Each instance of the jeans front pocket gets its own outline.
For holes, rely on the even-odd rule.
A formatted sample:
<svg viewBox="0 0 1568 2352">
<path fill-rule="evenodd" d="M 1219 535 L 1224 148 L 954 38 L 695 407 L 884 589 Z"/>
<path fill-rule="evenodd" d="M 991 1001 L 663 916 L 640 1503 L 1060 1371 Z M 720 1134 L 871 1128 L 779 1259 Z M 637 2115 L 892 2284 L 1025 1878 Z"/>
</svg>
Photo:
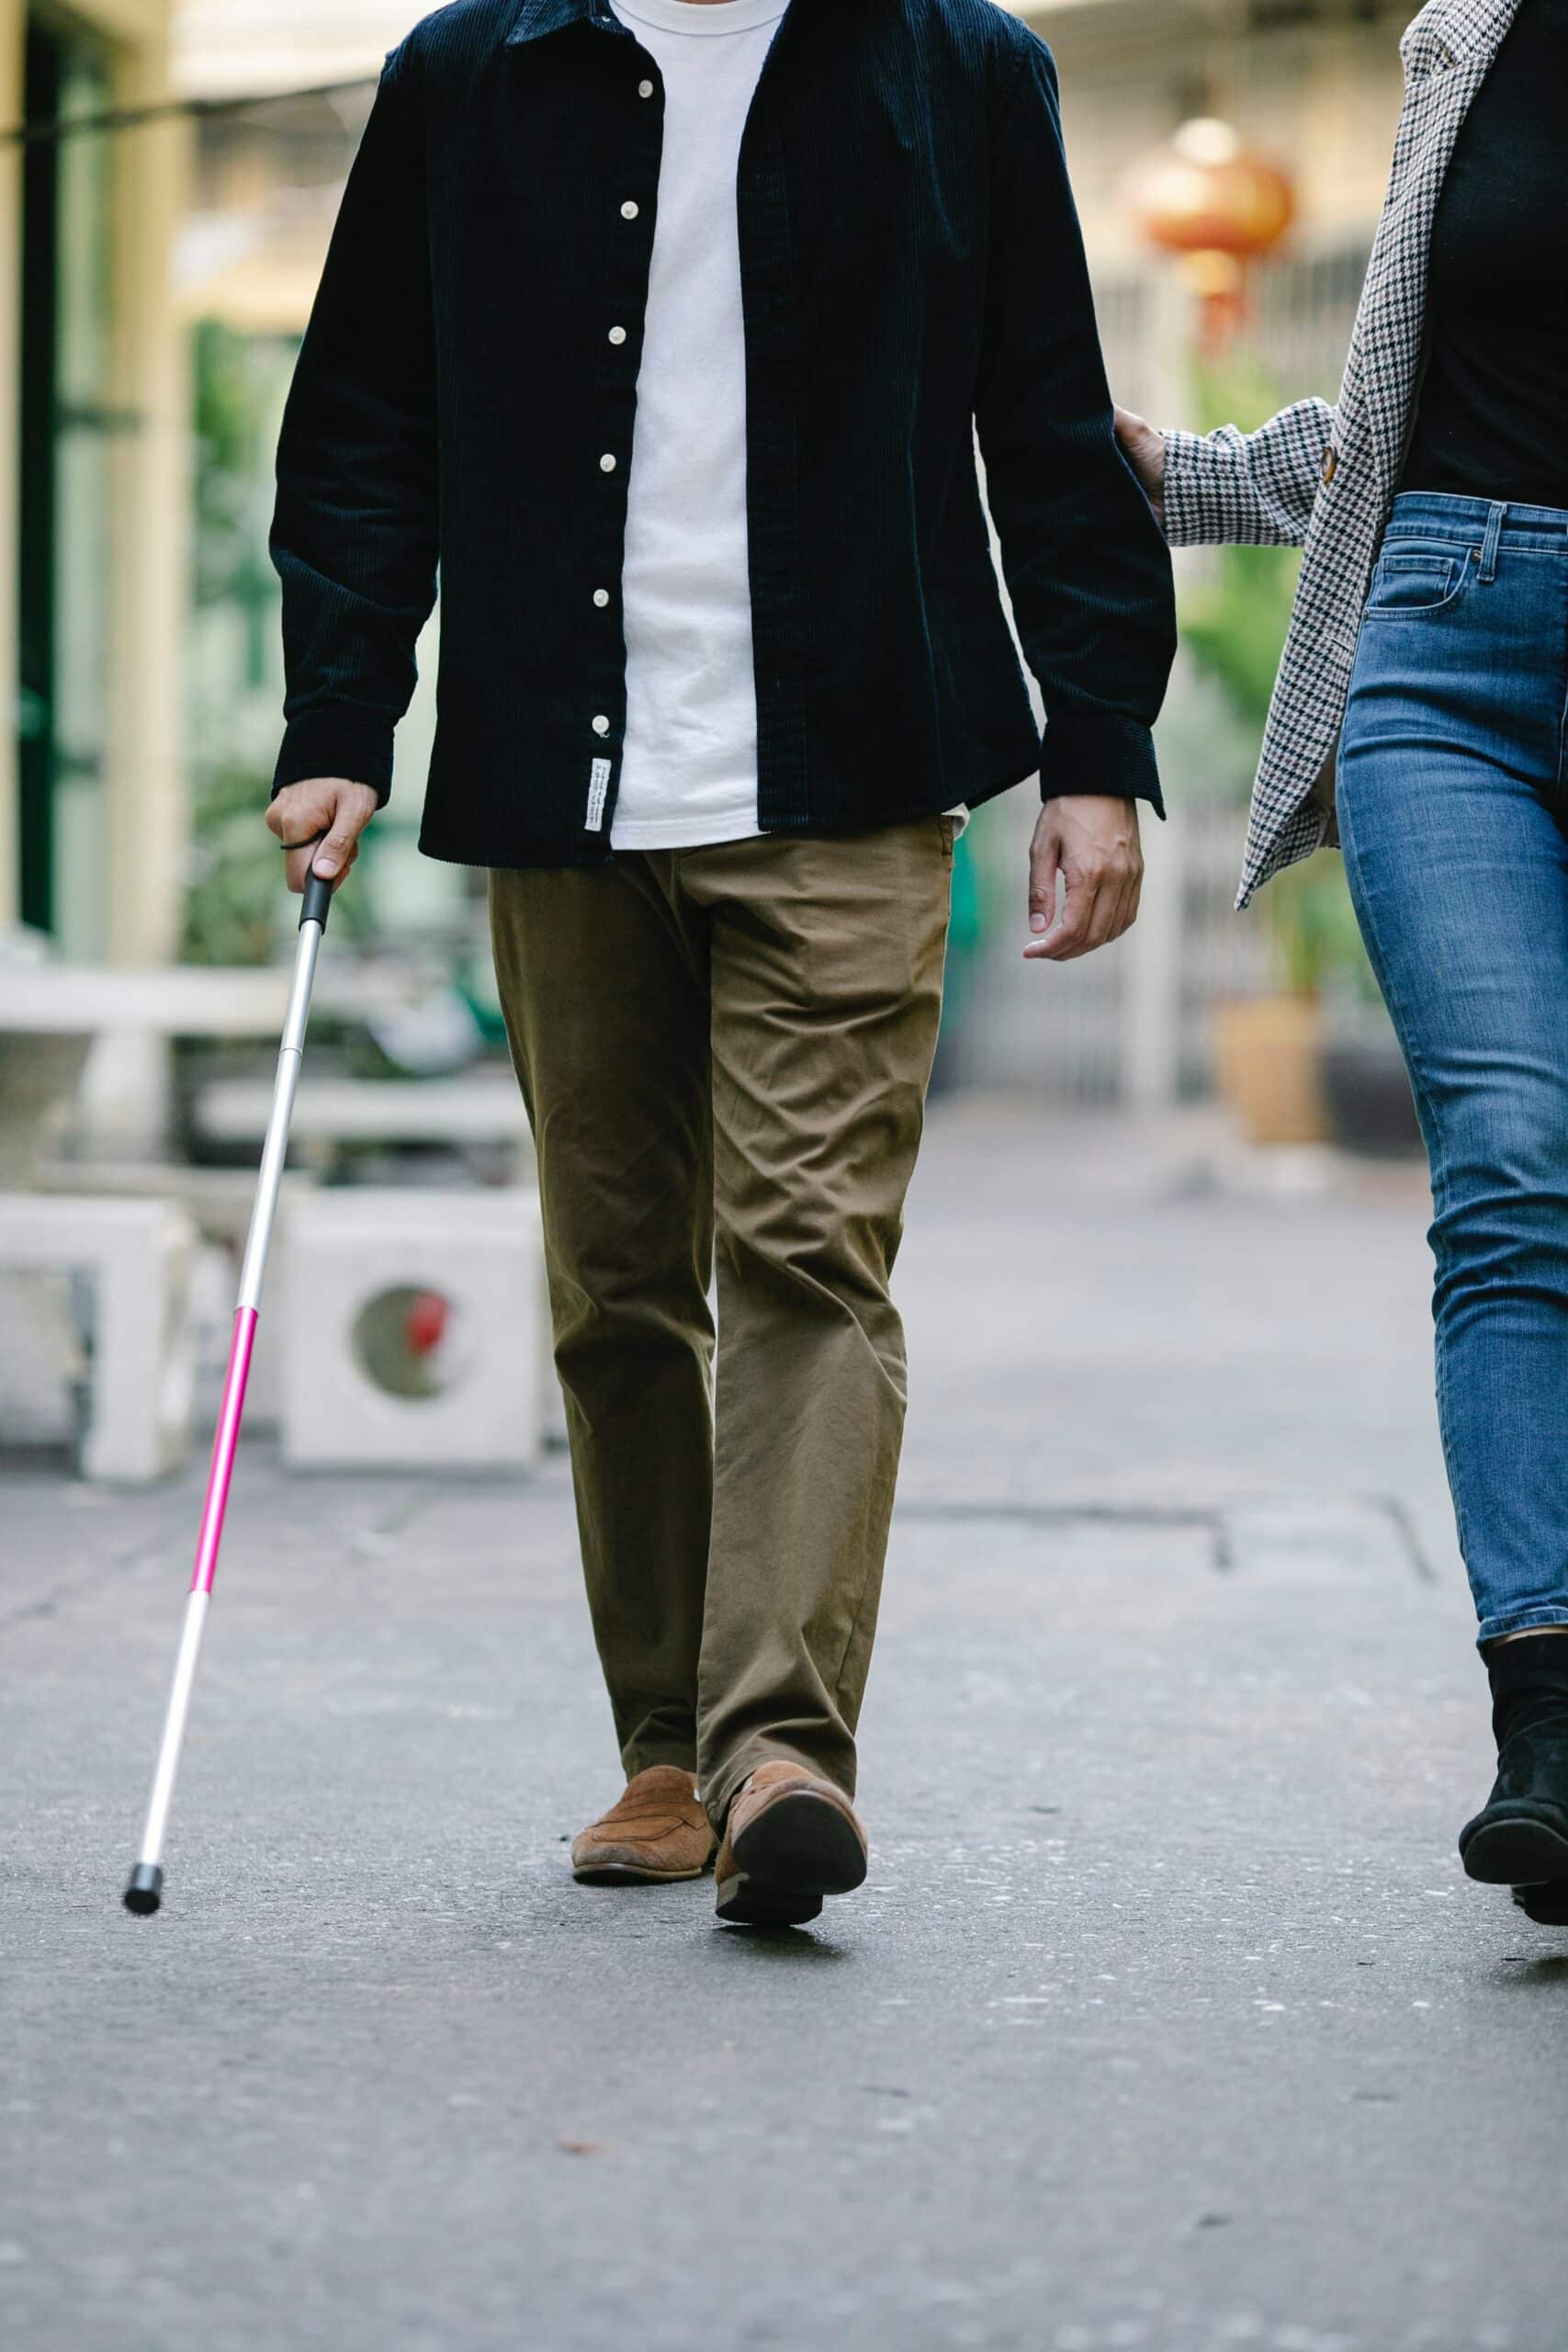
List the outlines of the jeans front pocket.
<svg viewBox="0 0 1568 2352">
<path fill-rule="evenodd" d="M 1366 607 L 1367 619 L 1429 616 L 1457 601 L 1469 581 L 1473 558 L 1470 549 L 1458 554 L 1449 548 L 1408 548 L 1397 544 L 1385 547 L 1376 564 Z"/>
</svg>

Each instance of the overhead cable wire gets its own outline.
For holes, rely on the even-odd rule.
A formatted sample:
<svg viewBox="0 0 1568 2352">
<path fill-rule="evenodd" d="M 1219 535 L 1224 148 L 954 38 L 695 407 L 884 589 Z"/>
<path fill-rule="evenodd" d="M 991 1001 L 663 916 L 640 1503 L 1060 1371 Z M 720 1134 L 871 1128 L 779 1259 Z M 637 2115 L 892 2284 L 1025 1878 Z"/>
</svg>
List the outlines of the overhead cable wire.
<svg viewBox="0 0 1568 2352">
<path fill-rule="evenodd" d="M 113 133 L 175 119 L 204 120 L 242 114 L 302 100 L 330 100 L 374 87 L 375 74 L 360 74 L 350 79 L 298 88 L 227 96 L 171 98 L 143 105 L 54 118 L 0 127 L 0 146 L 26 148 L 54 143 L 77 135 Z"/>
</svg>

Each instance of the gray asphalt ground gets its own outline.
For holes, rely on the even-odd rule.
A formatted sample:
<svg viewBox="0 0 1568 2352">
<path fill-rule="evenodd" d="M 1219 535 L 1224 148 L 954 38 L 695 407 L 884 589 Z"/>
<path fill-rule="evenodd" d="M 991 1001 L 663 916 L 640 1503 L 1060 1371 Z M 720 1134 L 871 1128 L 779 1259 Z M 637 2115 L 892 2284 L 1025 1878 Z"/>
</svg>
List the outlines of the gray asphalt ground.
<svg viewBox="0 0 1568 2352">
<path fill-rule="evenodd" d="M 1453 1834 L 1488 1781 L 1483 1683 L 1444 1509 L 1429 1394 L 1422 1200 L 1397 1173 L 1296 1199 L 1216 1186 L 1205 1139 L 965 1105 L 935 1115 L 901 1272 L 916 1370 L 908 1466 L 863 1742 L 871 1883 L 809 1931 L 766 1939 L 716 1928 L 710 1885 L 618 1894 L 572 1886 L 564 1845 L 617 1779 L 577 1578 L 563 1466 L 525 1484 L 286 1476 L 264 1445 L 246 1450 L 175 1822 L 165 1911 L 140 1923 L 118 1908 L 164 1694 L 196 1511 L 196 1482 L 140 1499 L 93 1495 L 32 1466 L 0 1486 L 4 2036 L 0 2052 L 0 2341 L 79 2352 L 746 2352 L 818 2346 L 996 2352 L 1558 2352 L 1568 2340 L 1563 2219 L 1567 1940 L 1461 1878 Z"/>
</svg>

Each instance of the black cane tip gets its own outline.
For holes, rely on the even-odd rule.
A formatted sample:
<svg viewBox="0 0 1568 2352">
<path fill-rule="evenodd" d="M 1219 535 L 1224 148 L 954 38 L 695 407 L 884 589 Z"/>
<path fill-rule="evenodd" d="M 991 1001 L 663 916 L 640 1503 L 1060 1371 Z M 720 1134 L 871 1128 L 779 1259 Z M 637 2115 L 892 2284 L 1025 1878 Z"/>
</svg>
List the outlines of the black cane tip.
<svg viewBox="0 0 1568 2352">
<path fill-rule="evenodd" d="M 151 1916 L 160 1909 L 163 1871 L 159 1866 L 147 1863 L 139 1863 L 132 1871 L 123 1897 L 124 1906 L 136 1916 Z"/>
</svg>

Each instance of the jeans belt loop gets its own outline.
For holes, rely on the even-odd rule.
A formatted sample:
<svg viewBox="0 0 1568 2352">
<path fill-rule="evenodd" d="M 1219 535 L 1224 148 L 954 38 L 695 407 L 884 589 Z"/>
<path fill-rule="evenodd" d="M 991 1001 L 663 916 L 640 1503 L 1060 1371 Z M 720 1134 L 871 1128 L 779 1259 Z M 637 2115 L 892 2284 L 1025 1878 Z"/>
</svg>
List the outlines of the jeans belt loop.
<svg viewBox="0 0 1568 2352">
<path fill-rule="evenodd" d="M 1495 579 L 1501 534 L 1507 512 L 1506 503 L 1492 502 L 1490 508 L 1487 526 L 1481 551 L 1479 579 L 1482 583 L 1490 583 Z"/>
</svg>

